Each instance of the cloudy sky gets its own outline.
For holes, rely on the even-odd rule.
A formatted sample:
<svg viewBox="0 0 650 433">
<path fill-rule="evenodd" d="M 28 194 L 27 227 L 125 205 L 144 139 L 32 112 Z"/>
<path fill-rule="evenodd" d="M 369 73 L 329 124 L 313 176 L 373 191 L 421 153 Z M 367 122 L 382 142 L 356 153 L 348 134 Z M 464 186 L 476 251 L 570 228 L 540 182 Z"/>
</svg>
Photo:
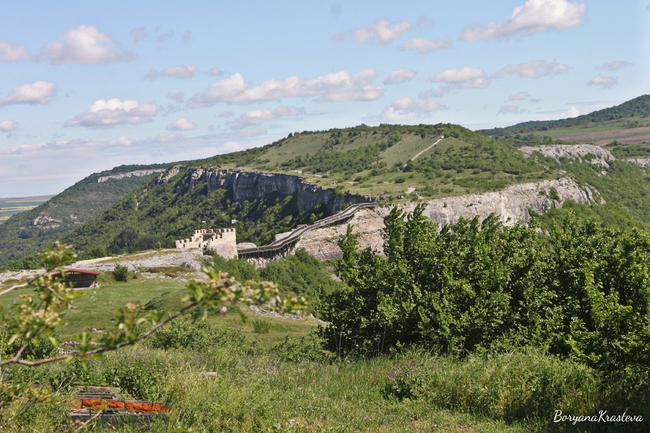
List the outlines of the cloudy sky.
<svg viewBox="0 0 650 433">
<path fill-rule="evenodd" d="M 0 198 L 57 193 L 90 173 L 123 164 L 163 162 L 193 159 L 269 143 L 291 132 L 384 123 L 458 123 L 474 129 L 574 116 L 620 103 L 650 92 L 650 3 L 646 0 L 511 0 L 343 1 L 120 1 L 95 2 L 68 0 L 55 7 L 52 2 L 7 0 L 0 6 Z"/>
</svg>

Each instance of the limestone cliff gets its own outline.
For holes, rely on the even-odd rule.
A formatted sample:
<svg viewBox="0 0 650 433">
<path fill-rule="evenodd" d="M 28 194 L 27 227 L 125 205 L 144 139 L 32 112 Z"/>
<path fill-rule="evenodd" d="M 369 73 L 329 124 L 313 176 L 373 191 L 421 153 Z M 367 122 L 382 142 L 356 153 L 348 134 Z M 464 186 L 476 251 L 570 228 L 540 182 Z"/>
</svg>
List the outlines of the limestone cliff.
<svg viewBox="0 0 650 433">
<path fill-rule="evenodd" d="M 559 162 L 561 158 L 576 159 L 580 162 L 587 161 L 602 167 L 609 167 L 608 162 L 616 159 L 609 151 L 599 146 L 586 144 L 578 145 L 556 145 L 534 146 L 525 146 L 518 149 L 529 157 L 533 152 L 538 152 L 544 156 L 552 158 Z"/>
<path fill-rule="evenodd" d="M 106 176 L 99 177 L 97 180 L 97 183 L 103 183 L 111 179 L 117 180 L 126 178 L 131 177 L 141 177 L 148 176 L 152 174 L 159 173 L 165 171 L 164 169 L 148 169 L 144 170 L 137 170 L 129 172 Z"/>
<path fill-rule="evenodd" d="M 565 201 L 572 200 L 581 203 L 604 203 L 590 187 L 580 187 L 572 178 L 513 185 L 501 191 L 459 196 L 426 201 L 426 208 L 423 214 L 442 227 L 458 221 L 460 217 L 471 218 L 477 215 L 482 219 L 495 212 L 504 223 L 509 225 L 530 220 L 529 209 L 541 214 L 553 206 L 561 208 Z M 359 234 L 359 245 L 363 248 L 369 247 L 380 252 L 383 244 L 383 218 L 390 212 L 391 207 L 358 211 L 350 222 L 354 232 Z M 297 243 L 295 248 L 304 248 L 313 256 L 322 260 L 332 259 L 340 256 L 341 252 L 337 245 L 338 238 L 346 232 L 347 224 L 338 226 L 316 229 L 305 234 Z M 398 204 L 399 208 L 410 212 L 414 210 L 417 203 L 410 202 Z"/>
<path fill-rule="evenodd" d="M 203 180 L 207 181 L 208 194 L 218 188 L 232 189 L 233 199 L 238 202 L 249 200 L 259 199 L 272 192 L 278 192 L 283 195 L 297 194 L 297 204 L 299 212 L 308 211 L 323 203 L 327 208 L 328 213 L 332 214 L 341 209 L 344 203 L 363 203 L 373 200 L 369 197 L 355 194 L 337 195 L 333 188 L 325 189 L 320 186 L 306 183 L 303 177 L 279 173 L 235 171 L 209 169 L 202 172 Z"/>
<path fill-rule="evenodd" d="M 332 189 L 306 183 L 304 177 L 280 173 L 256 172 L 207 168 L 194 168 L 188 169 L 181 166 L 175 166 L 167 172 L 158 177 L 158 184 L 165 183 L 181 171 L 187 171 L 184 179 L 192 190 L 200 182 L 206 182 L 208 194 L 220 188 L 232 190 L 233 200 L 237 202 L 259 199 L 270 193 L 277 192 L 284 196 L 293 194 L 297 194 L 297 204 L 299 212 L 308 211 L 323 203 L 326 207 L 328 214 L 333 214 L 340 210 L 345 203 L 357 204 L 372 201 L 372 197 L 354 194 L 339 195 Z"/>
</svg>

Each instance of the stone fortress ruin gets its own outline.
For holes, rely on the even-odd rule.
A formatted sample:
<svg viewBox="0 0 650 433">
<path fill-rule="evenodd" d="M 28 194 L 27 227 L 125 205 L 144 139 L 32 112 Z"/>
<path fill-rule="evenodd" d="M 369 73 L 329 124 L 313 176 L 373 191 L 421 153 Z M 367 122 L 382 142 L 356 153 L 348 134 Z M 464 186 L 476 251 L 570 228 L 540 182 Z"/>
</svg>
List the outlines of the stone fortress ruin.
<svg viewBox="0 0 650 433">
<path fill-rule="evenodd" d="M 220 229 L 203 229 L 195 230 L 192 236 L 188 239 L 175 240 L 176 249 L 200 249 L 204 251 L 212 250 L 221 256 L 226 259 L 237 258 L 236 232 L 236 228 L 224 228 Z"/>
</svg>

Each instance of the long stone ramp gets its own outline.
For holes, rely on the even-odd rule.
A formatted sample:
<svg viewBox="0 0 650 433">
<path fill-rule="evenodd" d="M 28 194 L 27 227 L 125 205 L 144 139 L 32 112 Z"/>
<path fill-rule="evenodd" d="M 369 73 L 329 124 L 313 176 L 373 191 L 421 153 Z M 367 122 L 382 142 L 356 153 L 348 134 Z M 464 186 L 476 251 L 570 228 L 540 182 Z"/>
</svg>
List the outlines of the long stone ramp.
<svg viewBox="0 0 650 433">
<path fill-rule="evenodd" d="M 288 252 L 303 235 L 312 230 L 323 227 L 340 223 L 353 217 L 358 210 L 366 208 L 374 208 L 378 203 L 370 202 L 351 205 L 346 209 L 334 215 L 329 216 L 319 220 L 311 224 L 294 230 L 286 237 L 276 240 L 269 245 L 253 248 L 243 249 L 238 251 L 239 258 L 271 258 L 285 256 Z"/>
</svg>

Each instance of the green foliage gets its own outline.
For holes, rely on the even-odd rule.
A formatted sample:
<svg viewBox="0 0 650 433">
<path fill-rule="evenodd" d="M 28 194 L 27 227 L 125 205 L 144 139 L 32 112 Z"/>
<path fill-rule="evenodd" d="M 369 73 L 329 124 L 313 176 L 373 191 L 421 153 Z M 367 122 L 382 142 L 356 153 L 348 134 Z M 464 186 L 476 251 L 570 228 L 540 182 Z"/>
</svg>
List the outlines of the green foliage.
<svg viewBox="0 0 650 433">
<path fill-rule="evenodd" d="M 650 234 L 637 230 L 627 232 L 599 227 L 595 222 L 580 223 L 570 214 L 559 224 L 553 224 L 547 236 L 523 225 L 503 226 L 494 215 L 482 222 L 475 218 L 446 226 L 441 232 L 422 214 L 424 207 L 419 205 L 414 212 L 406 215 L 394 208 L 385 220 L 387 237 L 384 248 L 385 258 L 368 251 L 356 252 L 356 239 L 349 233 L 340 243 L 344 256 L 337 266 L 337 272 L 352 289 L 335 292 L 327 298 L 321 310 L 323 318 L 332 323 L 323 332 L 331 349 L 343 353 L 379 354 L 409 346 L 422 345 L 433 351 L 461 356 L 487 349 L 497 353 L 528 345 L 579 361 L 608 374 L 629 370 L 629 374 L 650 378 L 650 354 L 645 348 L 650 342 L 650 294 L 647 283 L 650 273 Z"/>
<path fill-rule="evenodd" d="M 331 273 L 322 262 L 309 255 L 304 249 L 299 249 L 294 254 L 280 260 L 272 262 L 258 272 L 263 280 L 274 281 L 282 292 L 288 295 L 297 295 L 306 299 L 312 313 L 319 314 L 319 308 L 322 297 L 343 286 L 332 279 Z"/>
<path fill-rule="evenodd" d="M 116 264 L 114 269 L 112 272 L 114 279 L 119 282 L 124 282 L 128 281 L 128 277 L 129 273 L 128 271 L 128 267 L 120 264 Z"/>
<path fill-rule="evenodd" d="M 280 343 L 272 347 L 270 352 L 279 357 L 282 361 L 295 363 L 308 362 L 320 362 L 333 360 L 333 354 L 324 350 L 322 338 L 316 335 L 311 335 L 307 337 L 302 337 L 298 340 L 290 340 L 288 336 Z"/>
<path fill-rule="evenodd" d="M 508 353 L 489 358 L 473 355 L 460 364 L 452 358 L 422 357 L 397 363 L 390 371 L 385 386 L 385 394 L 401 399 L 422 399 L 429 405 L 436 408 L 467 412 L 495 419 L 503 419 L 509 422 L 520 419 L 533 419 L 548 420 L 550 411 L 561 410 L 565 413 L 590 414 L 598 407 L 598 378 L 594 371 L 578 363 L 541 355 L 533 351 L 528 353 Z"/>
<path fill-rule="evenodd" d="M 553 199 L 551 200 L 555 200 L 559 201 L 560 199 L 558 192 L 556 188 L 552 187 L 549 191 L 549 198 Z"/>
<path fill-rule="evenodd" d="M 257 319 L 252 321 L 253 328 L 253 332 L 257 334 L 268 334 L 271 327 L 271 323 L 265 320 Z"/>
<path fill-rule="evenodd" d="M 608 150 L 617 158 L 621 159 L 635 157 L 650 157 L 650 144 L 646 143 L 638 144 L 632 144 L 626 145 L 615 141 L 604 147 Z"/>
<path fill-rule="evenodd" d="M 177 349 L 201 351 L 205 352 L 216 348 L 220 348 L 235 352 L 244 350 L 247 346 L 247 341 L 241 331 L 235 328 L 225 328 L 221 329 L 205 321 L 194 322 L 187 320 L 178 320 L 154 334 L 146 343 L 149 347 L 162 350 Z"/>
<path fill-rule="evenodd" d="M 291 170 L 299 168 L 304 169 L 308 169 L 315 173 L 324 173 L 324 172 L 352 174 L 375 167 L 380 167 L 379 160 L 380 151 L 381 152 L 395 143 L 389 139 L 388 142 L 383 142 L 376 144 L 353 149 L 341 152 L 332 150 L 335 142 L 322 148 L 314 155 L 310 157 L 297 157 L 282 163 L 282 169 Z"/>
<path fill-rule="evenodd" d="M 250 263 L 245 259 L 229 259 L 228 261 L 215 252 L 212 254 L 213 260 L 213 268 L 221 272 L 225 272 L 241 281 L 260 281 L 260 275 L 254 265 Z"/>
<path fill-rule="evenodd" d="M 456 138 L 466 143 L 458 146 L 450 146 L 446 150 L 434 149 L 430 157 L 416 160 L 415 169 L 419 171 L 428 170 L 478 170 L 478 172 L 502 172 L 515 175 L 527 174 L 540 171 L 542 167 L 536 161 L 526 157 L 509 143 L 489 138 L 455 125 L 445 125 L 445 136 Z"/>
</svg>

